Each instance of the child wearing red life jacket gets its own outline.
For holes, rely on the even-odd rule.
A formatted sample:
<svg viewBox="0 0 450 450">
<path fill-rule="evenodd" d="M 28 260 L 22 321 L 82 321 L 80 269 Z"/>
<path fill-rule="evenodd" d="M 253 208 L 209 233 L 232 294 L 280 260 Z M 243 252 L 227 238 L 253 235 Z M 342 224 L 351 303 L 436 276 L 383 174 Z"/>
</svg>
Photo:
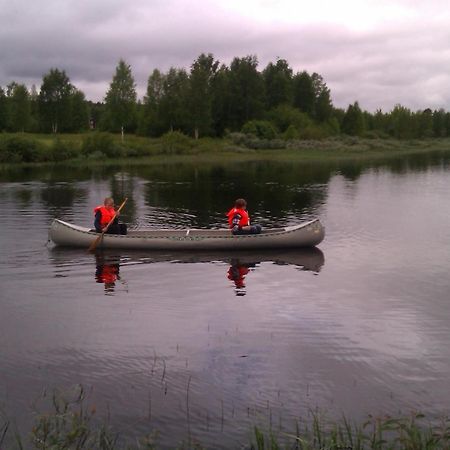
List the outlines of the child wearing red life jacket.
<svg viewBox="0 0 450 450">
<path fill-rule="evenodd" d="M 250 218 L 248 213 L 246 209 L 247 203 L 245 199 L 240 198 L 235 201 L 235 205 L 227 214 L 229 226 L 231 230 L 234 235 L 260 234 L 262 229 L 260 225 L 250 225 Z"/>
<path fill-rule="evenodd" d="M 119 224 L 118 220 L 119 212 L 115 210 L 114 204 L 114 200 L 110 197 L 104 198 L 104 204 L 94 208 L 94 213 L 95 217 L 94 224 L 95 230 L 99 233 L 104 231 L 109 234 L 118 234 L 127 235 L 127 228 L 126 224 Z M 111 220 L 113 221 L 106 231 L 105 230 L 106 227 Z"/>
</svg>

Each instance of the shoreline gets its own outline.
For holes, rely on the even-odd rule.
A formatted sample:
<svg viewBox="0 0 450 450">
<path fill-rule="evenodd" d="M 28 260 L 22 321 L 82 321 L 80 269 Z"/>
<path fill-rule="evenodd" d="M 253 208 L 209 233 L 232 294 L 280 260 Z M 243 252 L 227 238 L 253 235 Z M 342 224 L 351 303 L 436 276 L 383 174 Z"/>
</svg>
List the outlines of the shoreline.
<svg viewBox="0 0 450 450">
<path fill-rule="evenodd" d="M 108 157 L 100 152 L 99 155 L 83 156 L 81 152 L 82 140 L 91 135 L 30 135 L 18 133 L 7 137 L 19 136 L 39 145 L 46 151 L 53 145 L 71 146 L 78 157 L 52 161 L 0 162 L 0 170 L 40 167 L 90 167 L 122 165 L 127 166 L 179 163 L 216 164 L 247 162 L 296 162 L 315 163 L 349 161 L 365 161 L 406 157 L 418 155 L 450 154 L 450 138 L 429 139 L 404 141 L 395 139 L 373 139 L 344 136 L 315 141 L 285 141 L 285 148 L 269 149 L 253 149 L 235 144 L 229 139 L 216 139 L 204 138 L 197 141 L 190 139 L 173 148 L 167 146 L 162 138 L 157 139 L 132 136 L 128 136 L 122 144 L 118 135 L 110 135 L 115 145 L 120 145 L 124 154 Z"/>
</svg>

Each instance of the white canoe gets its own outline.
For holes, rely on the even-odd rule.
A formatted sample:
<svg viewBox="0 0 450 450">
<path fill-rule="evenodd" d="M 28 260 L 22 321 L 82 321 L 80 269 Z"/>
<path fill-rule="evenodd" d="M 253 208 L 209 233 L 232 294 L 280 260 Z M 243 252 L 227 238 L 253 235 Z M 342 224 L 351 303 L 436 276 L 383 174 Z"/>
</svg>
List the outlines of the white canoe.
<svg viewBox="0 0 450 450">
<path fill-rule="evenodd" d="M 253 235 L 233 235 L 229 229 L 160 229 L 130 230 L 127 235 L 121 235 L 105 234 L 98 248 L 114 248 L 152 250 L 237 250 L 306 247 L 316 246 L 324 239 L 325 231 L 319 220 L 315 219 L 298 225 L 272 229 L 264 229 L 262 233 Z M 52 222 L 49 232 L 49 237 L 56 245 L 63 246 L 88 248 L 93 241 L 100 235 L 88 228 L 75 225 L 56 219 Z"/>
</svg>

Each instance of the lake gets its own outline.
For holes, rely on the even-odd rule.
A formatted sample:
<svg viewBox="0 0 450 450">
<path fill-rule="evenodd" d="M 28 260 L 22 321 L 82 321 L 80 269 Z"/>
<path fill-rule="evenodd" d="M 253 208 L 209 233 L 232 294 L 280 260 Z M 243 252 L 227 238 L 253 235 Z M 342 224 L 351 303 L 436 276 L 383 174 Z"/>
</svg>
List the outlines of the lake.
<svg viewBox="0 0 450 450">
<path fill-rule="evenodd" d="M 450 413 L 450 170 L 448 157 L 428 155 L 401 160 L 312 164 L 257 162 L 229 164 L 163 164 L 151 166 L 95 168 L 66 167 L 5 170 L 0 173 L 0 205 L 3 225 L 0 240 L 0 335 L 2 344 L 0 366 L 0 408 L 26 436 L 37 411 L 46 411 L 51 391 L 83 385 L 100 418 L 107 416 L 124 438 L 159 431 L 158 442 L 165 448 L 193 438 L 208 447 L 236 447 L 249 442 L 253 423 L 272 430 L 293 432 L 297 420 L 307 420 L 311 411 L 321 411 L 331 418 L 347 417 L 361 422 L 370 414 L 406 414 L 419 409 L 432 419 Z M 118 202 L 129 197 L 121 218 L 132 227 L 220 227 L 226 224 L 225 214 L 237 197 L 246 197 L 252 221 L 265 227 L 290 225 L 318 216 L 326 228 L 326 237 L 318 249 L 240 253 L 105 252 L 94 255 L 82 250 L 59 249 L 47 243 L 48 227 L 54 217 L 90 227 L 95 206 L 111 194 Z"/>
</svg>

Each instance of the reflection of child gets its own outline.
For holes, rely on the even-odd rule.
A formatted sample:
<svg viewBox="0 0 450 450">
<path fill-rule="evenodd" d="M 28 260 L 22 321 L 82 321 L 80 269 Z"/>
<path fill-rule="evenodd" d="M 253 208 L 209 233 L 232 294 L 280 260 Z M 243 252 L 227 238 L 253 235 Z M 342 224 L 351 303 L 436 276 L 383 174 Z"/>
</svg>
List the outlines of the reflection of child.
<svg viewBox="0 0 450 450">
<path fill-rule="evenodd" d="M 103 264 L 99 263 L 96 268 L 95 278 L 97 283 L 104 283 L 105 287 L 105 292 L 113 292 L 115 287 L 115 282 L 120 279 L 119 272 L 119 264 Z"/>
<path fill-rule="evenodd" d="M 247 203 L 245 199 L 240 198 L 235 201 L 235 205 L 227 214 L 230 229 L 234 235 L 257 234 L 261 233 L 261 225 L 250 225 L 250 218 L 248 213 L 246 209 Z"/>
<path fill-rule="evenodd" d="M 250 263 L 242 264 L 236 259 L 232 259 L 230 268 L 227 273 L 227 276 L 229 280 L 234 282 L 235 286 L 235 292 L 237 296 L 242 296 L 246 295 L 246 287 L 244 281 L 246 276 L 250 271 L 250 267 L 255 267 L 255 263 Z"/>
<path fill-rule="evenodd" d="M 245 277 L 249 272 L 249 268 L 245 266 L 235 265 L 231 265 L 228 271 L 228 279 L 232 281 L 234 281 L 236 288 L 245 288 L 245 284 L 244 281 Z"/>
</svg>

